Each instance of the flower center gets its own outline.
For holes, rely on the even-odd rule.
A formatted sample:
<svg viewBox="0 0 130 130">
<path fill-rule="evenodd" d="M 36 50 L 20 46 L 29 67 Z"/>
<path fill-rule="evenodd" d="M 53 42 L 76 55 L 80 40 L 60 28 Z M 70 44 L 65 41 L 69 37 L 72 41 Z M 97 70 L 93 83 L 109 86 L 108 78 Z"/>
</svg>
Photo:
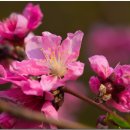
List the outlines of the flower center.
<svg viewBox="0 0 130 130">
<path fill-rule="evenodd" d="M 99 93 L 100 91 L 99 95 L 103 101 L 107 101 L 111 99 L 112 95 L 111 92 L 112 94 L 113 89 L 110 83 L 106 83 L 105 85 L 103 84 L 101 84 L 99 88 Z"/>
<path fill-rule="evenodd" d="M 52 75 L 60 77 L 60 78 L 64 76 L 67 70 L 64 59 L 62 57 L 60 53 L 59 54 L 59 51 L 57 55 L 55 51 L 52 51 L 50 55 L 48 55 L 44 52 L 43 48 L 42 50 L 49 66 L 50 70 L 50 72 Z"/>
</svg>

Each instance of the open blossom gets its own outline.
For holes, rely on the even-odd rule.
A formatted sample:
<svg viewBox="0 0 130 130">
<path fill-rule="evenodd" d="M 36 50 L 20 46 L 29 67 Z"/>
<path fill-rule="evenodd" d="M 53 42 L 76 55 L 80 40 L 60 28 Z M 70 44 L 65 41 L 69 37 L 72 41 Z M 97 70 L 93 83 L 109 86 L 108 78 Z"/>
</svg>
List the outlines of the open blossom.
<svg viewBox="0 0 130 130">
<path fill-rule="evenodd" d="M 54 109 L 58 109 L 57 104 L 55 104 L 55 97 L 52 91 L 57 91 L 56 89 L 60 86 L 65 85 L 66 81 L 78 79 L 77 78 L 83 74 L 84 64 L 76 60 L 78 59 L 83 34 L 80 30 L 74 33 L 69 33 L 66 39 L 61 43 L 61 37 L 55 35 L 48 32 L 43 32 L 43 36 L 31 36 L 27 37 L 25 41 L 26 43 L 26 51 L 28 59 L 20 62 L 18 61 L 13 62 L 9 70 L 5 70 L 1 64 L 0 67 L 0 84 L 4 84 L 10 82 L 16 85 L 18 87 L 13 87 L 9 90 L 0 92 L 0 99 L 4 99 L 16 104 L 19 104 L 30 109 L 41 111 L 46 116 L 51 117 L 57 119 L 57 111 Z M 21 120 L 14 117 L 6 113 L 2 113 L 0 116 L 0 126 L 3 128 L 51 128 L 52 126 L 46 124 L 26 123 Z"/>
<path fill-rule="evenodd" d="M 117 65 L 114 69 L 110 67 L 108 62 L 106 58 L 104 56 L 100 55 L 96 55 L 89 58 L 90 64 L 93 70 L 99 76 L 92 76 L 89 81 L 90 89 L 96 94 L 97 94 L 100 99 L 101 100 L 112 106 L 118 110 L 124 112 L 130 112 L 130 99 L 129 101 L 130 95 L 130 65 Z"/>
<path fill-rule="evenodd" d="M 96 25 L 98 26 L 94 26 L 89 33 L 88 37 L 87 38 L 87 53 L 89 53 L 89 56 L 99 54 L 97 55 L 102 55 L 106 56 L 109 61 L 109 64 L 110 62 L 112 66 L 116 64 L 120 61 L 120 63 L 124 64 L 129 64 L 130 62 L 129 58 L 130 46 L 130 27 L 121 26 L 117 26 L 101 25 Z M 118 51 L 115 50 L 119 49 L 118 50 Z"/>
<path fill-rule="evenodd" d="M 40 9 L 39 5 L 34 5 L 30 3 L 25 7 L 25 8 L 23 12 L 24 13 L 18 14 L 20 13 L 13 13 L 8 17 L 10 18 L 8 18 L 2 22 L 0 22 L 0 34 L 3 40 L 5 39 L 8 40 L 16 40 L 21 39 L 26 36 L 28 32 L 38 27 L 41 23 L 41 21 L 43 17 L 43 15 Z"/>
<path fill-rule="evenodd" d="M 42 112 L 40 113 L 45 115 L 45 117 L 50 117 L 58 120 L 58 114 L 57 112 L 53 106 L 51 102 L 51 97 L 45 93 L 43 93 L 43 96 L 25 95 L 20 88 L 16 87 L 15 87 L 8 90 L 2 91 L 0 91 L 0 99 L 7 101 L 11 103 L 19 105 L 32 110 Z M 0 127 L 5 129 L 12 128 L 31 128 L 55 128 L 54 126 L 44 123 L 39 123 L 30 121 L 26 121 L 20 118 L 17 118 L 12 115 L 8 114 L 4 112 L 0 114 Z"/>
<path fill-rule="evenodd" d="M 25 41 L 26 43 L 26 47 L 25 47 L 28 58 L 27 60 L 24 60 L 20 62 L 17 61 L 12 63 L 11 70 L 12 72 L 25 77 L 30 76 L 34 76 L 38 78 L 41 86 L 40 89 L 42 89 L 42 91 L 48 91 L 56 89 L 58 87 L 65 85 L 66 81 L 78 79 L 77 78 L 82 75 L 84 67 L 84 64 L 79 61 L 77 61 L 77 59 L 79 55 L 80 48 L 83 36 L 83 33 L 80 31 L 78 31 L 73 34 L 74 33 L 68 33 L 68 35 L 66 39 L 61 43 L 61 37 L 55 35 L 48 32 L 43 32 L 42 34 L 44 35 L 40 36 L 32 36 L 31 38 L 27 38 Z"/>
</svg>

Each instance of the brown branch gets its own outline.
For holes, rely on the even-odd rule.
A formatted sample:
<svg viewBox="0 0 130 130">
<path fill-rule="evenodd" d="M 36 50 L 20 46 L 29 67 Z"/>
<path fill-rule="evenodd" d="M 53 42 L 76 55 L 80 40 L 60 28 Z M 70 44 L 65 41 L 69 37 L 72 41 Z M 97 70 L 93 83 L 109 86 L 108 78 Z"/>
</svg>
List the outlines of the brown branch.
<svg viewBox="0 0 130 130">
<path fill-rule="evenodd" d="M 12 104 L 2 100 L 0 100 L 0 111 L 3 111 L 13 115 L 17 117 L 19 117 L 30 120 L 30 121 L 34 121 L 47 123 L 57 126 L 61 128 L 90 128 L 90 127 L 77 123 L 71 121 L 60 119 L 60 121 L 50 118 L 45 118 L 45 116 L 39 112 L 33 111 L 26 108 L 16 106 L 15 104 Z"/>
<path fill-rule="evenodd" d="M 76 92 L 75 91 L 70 89 L 66 87 L 61 88 L 63 89 L 63 91 L 74 96 L 83 100 L 88 103 L 97 107 L 98 108 L 99 108 L 105 112 L 107 112 L 117 117 L 126 122 L 126 120 L 119 115 L 108 108 L 102 104 L 96 103 L 95 101 L 84 95 Z"/>
</svg>

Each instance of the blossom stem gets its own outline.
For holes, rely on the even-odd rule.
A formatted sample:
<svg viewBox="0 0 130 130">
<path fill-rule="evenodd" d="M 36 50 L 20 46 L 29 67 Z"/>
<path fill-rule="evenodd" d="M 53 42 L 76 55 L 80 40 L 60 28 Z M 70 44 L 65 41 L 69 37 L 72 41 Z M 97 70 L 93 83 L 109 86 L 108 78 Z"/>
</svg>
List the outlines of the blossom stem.
<svg viewBox="0 0 130 130">
<path fill-rule="evenodd" d="M 126 121 L 126 120 L 119 115 L 108 108 L 102 104 L 96 103 L 95 101 L 84 95 L 79 93 L 77 93 L 73 90 L 70 89 L 66 87 L 61 88 L 63 89 L 63 91 L 74 96 L 76 96 L 76 97 L 81 99 L 88 103 L 90 103 L 92 105 L 97 106 L 95 107 L 99 108 L 105 112 L 106 112 L 115 116 L 123 121 L 127 122 Z"/>
<path fill-rule="evenodd" d="M 13 115 L 17 117 L 19 117 L 30 120 L 30 121 L 34 121 L 48 123 L 54 125 L 58 126 L 56 127 L 65 128 L 90 128 L 90 127 L 77 123 L 71 121 L 60 119 L 60 121 L 58 120 L 56 120 L 52 118 L 45 118 L 45 116 L 39 112 L 33 111 L 26 108 L 20 107 L 2 100 L 0 100 L 0 111 L 3 111 Z"/>
</svg>

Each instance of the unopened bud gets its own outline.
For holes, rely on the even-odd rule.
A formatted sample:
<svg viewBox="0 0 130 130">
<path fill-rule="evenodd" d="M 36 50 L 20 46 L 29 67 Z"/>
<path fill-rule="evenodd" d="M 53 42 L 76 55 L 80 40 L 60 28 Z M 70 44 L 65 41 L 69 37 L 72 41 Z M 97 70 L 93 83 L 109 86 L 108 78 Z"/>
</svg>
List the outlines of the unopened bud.
<svg viewBox="0 0 130 130">
<path fill-rule="evenodd" d="M 106 119 L 106 115 L 100 115 L 97 120 L 96 128 L 101 129 L 107 129 L 108 127 L 108 126 L 105 120 Z"/>
</svg>

